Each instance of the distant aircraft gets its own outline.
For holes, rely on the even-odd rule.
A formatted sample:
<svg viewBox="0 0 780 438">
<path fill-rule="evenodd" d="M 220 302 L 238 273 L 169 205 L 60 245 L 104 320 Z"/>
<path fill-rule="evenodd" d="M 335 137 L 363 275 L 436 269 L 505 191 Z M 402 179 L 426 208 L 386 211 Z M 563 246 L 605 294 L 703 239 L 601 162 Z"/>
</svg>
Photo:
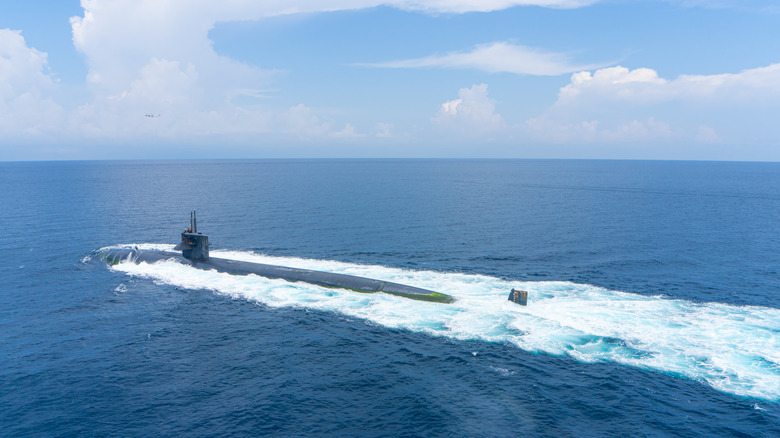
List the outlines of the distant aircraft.
<svg viewBox="0 0 780 438">
<path fill-rule="evenodd" d="M 145 114 L 146 117 L 154 118 L 155 117 L 160 117 L 160 114 Z"/>
</svg>

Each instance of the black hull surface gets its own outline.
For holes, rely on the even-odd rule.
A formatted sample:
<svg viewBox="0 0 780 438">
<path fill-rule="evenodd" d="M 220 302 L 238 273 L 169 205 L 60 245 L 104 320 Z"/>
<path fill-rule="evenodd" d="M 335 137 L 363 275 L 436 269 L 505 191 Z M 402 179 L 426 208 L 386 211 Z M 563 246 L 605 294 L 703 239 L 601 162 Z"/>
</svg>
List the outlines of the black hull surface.
<svg viewBox="0 0 780 438">
<path fill-rule="evenodd" d="M 451 303 L 456 300 L 448 295 L 416 287 L 390 282 L 343 274 L 318 271 L 218 258 L 211 257 L 207 260 L 190 260 L 177 253 L 157 250 L 140 250 L 123 248 L 103 251 L 102 255 L 108 262 L 114 264 L 126 261 L 153 263 L 158 261 L 172 259 L 180 263 L 192 266 L 199 269 L 209 270 L 236 275 L 247 275 L 252 274 L 273 279 L 282 279 L 292 282 L 304 282 L 324 287 L 346 289 L 364 293 L 372 293 L 381 292 L 406 298 L 424 301 L 447 303 Z"/>
</svg>

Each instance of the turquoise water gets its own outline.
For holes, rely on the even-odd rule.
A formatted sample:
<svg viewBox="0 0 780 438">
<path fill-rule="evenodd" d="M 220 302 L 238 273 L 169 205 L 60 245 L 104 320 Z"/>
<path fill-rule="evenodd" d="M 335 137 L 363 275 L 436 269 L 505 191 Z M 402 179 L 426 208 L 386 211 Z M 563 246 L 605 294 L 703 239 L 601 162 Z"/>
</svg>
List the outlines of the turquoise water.
<svg viewBox="0 0 780 438">
<path fill-rule="evenodd" d="M 1 220 L 5 227 L 0 267 L 4 282 L 0 290 L 1 366 L 0 421 L 12 435 L 267 434 L 565 436 L 597 435 L 772 436 L 780 433 L 779 263 L 780 165 L 757 163 L 575 161 L 379 160 L 0 163 Z M 210 235 L 213 255 L 386 279 L 451 294 L 459 300 L 451 306 L 418 302 L 380 294 L 368 295 L 280 281 L 207 272 L 172 263 L 107 266 L 94 257 L 96 249 L 120 245 L 167 249 L 175 243 L 192 207 L 198 209 L 200 230 Z M 529 290 L 529 307 L 519 307 L 505 300 L 512 286 Z"/>
</svg>

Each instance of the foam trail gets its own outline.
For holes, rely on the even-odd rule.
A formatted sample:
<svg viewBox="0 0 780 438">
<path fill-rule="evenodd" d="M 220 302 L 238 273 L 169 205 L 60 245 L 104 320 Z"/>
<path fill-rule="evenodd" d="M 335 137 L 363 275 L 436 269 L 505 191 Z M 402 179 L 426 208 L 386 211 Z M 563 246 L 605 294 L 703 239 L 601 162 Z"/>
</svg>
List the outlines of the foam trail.
<svg viewBox="0 0 780 438">
<path fill-rule="evenodd" d="M 612 291 L 590 285 L 565 282 L 510 282 L 487 276 L 407 270 L 329 261 L 274 257 L 244 252 L 214 250 L 212 256 L 246 261 L 344 273 L 412 285 L 453 295 L 458 301 L 449 305 L 408 300 L 385 294 L 365 294 L 254 276 L 236 276 L 197 269 L 171 261 L 149 264 L 120 263 L 112 269 L 188 289 L 209 289 L 225 295 L 257 302 L 270 307 L 298 307 L 337 312 L 388 327 L 420 332 L 462 340 L 481 340 L 489 342 L 509 342 L 527 351 L 570 356 L 582 362 L 614 362 L 664 372 L 704 382 L 721 391 L 737 395 L 776 401 L 780 399 L 780 309 L 710 303 L 698 303 Z M 507 301 L 506 296 L 513 286 L 529 291 L 529 306 L 522 307 Z M 172 250 L 172 245 L 138 244 L 138 248 Z"/>
</svg>

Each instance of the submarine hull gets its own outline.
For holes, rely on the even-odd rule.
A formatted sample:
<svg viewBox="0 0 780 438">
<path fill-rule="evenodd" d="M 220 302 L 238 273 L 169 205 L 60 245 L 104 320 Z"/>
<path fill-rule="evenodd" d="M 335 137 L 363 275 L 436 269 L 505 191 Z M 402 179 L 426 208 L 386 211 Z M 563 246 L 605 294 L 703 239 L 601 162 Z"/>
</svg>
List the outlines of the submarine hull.
<svg viewBox="0 0 780 438">
<path fill-rule="evenodd" d="M 416 287 L 385 281 L 350 275 L 264 264 L 211 257 L 206 260 L 195 260 L 186 258 L 177 253 L 157 250 L 141 250 L 125 248 L 107 250 L 102 255 L 105 260 L 113 264 L 128 261 L 138 263 L 143 262 L 150 263 L 172 259 L 180 263 L 192 266 L 199 269 L 210 270 L 235 275 L 246 275 L 253 274 L 272 279 L 281 279 L 292 282 L 303 282 L 329 288 L 338 288 L 351 290 L 364 293 L 374 293 L 381 292 L 415 300 L 445 303 L 451 303 L 456 300 L 448 295 Z"/>
</svg>

